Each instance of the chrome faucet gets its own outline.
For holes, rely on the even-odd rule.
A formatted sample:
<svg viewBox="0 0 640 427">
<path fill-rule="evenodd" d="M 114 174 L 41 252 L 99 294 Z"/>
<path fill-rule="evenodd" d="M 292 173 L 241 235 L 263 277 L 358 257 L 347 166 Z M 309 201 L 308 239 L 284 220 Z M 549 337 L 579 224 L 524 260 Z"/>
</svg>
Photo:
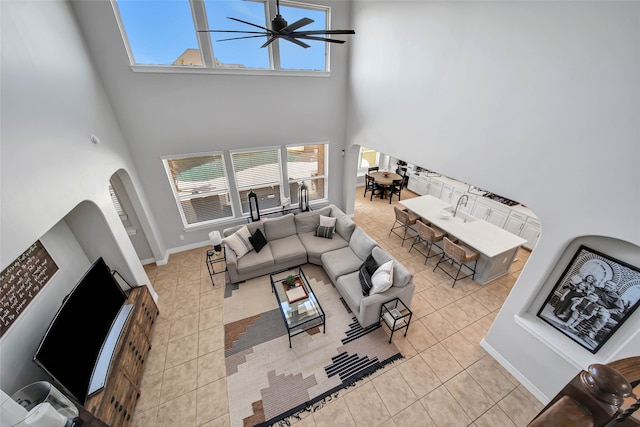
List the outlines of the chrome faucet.
<svg viewBox="0 0 640 427">
<path fill-rule="evenodd" d="M 457 212 L 460 205 L 466 206 L 468 201 L 468 196 L 465 194 L 458 199 L 454 213 L 454 215 L 452 216 L 456 217 Z M 464 198 L 464 203 L 462 203 L 462 202 Z"/>
</svg>

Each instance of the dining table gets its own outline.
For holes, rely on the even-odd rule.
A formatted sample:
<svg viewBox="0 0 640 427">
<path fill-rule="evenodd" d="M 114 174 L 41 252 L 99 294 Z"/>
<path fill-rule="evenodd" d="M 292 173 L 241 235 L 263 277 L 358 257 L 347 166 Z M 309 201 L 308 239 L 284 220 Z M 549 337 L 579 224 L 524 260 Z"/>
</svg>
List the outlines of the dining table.
<svg viewBox="0 0 640 427">
<path fill-rule="evenodd" d="M 369 173 L 370 176 L 373 177 L 375 183 L 382 188 L 381 198 L 385 198 L 387 190 L 394 180 L 402 180 L 403 178 L 402 176 L 396 173 L 388 171 L 378 171 Z"/>
</svg>

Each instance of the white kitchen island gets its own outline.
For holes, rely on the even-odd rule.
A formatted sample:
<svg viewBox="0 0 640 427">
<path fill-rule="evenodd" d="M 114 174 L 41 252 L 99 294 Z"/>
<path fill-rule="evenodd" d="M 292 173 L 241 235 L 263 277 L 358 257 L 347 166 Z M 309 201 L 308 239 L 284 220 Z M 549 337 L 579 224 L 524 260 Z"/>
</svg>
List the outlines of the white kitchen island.
<svg viewBox="0 0 640 427">
<path fill-rule="evenodd" d="M 514 260 L 519 247 L 526 242 L 526 240 L 484 220 L 475 218 L 459 210 L 456 217 L 445 218 L 441 215 L 443 211 L 453 212 L 456 208 L 450 204 L 430 195 L 426 195 L 398 202 L 403 206 L 438 227 L 447 232 L 451 239 L 458 239 L 481 253 L 476 267 L 475 282 L 484 285 L 508 273 L 509 267 Z"/>
</svg>

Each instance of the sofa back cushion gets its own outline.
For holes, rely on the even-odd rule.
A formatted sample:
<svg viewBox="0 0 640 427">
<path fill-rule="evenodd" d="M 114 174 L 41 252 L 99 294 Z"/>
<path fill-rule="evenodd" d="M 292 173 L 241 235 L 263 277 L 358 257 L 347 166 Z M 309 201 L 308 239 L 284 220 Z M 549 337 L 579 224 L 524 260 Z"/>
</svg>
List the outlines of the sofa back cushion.
<svg viewBox="0 0 640 427">
<path fill-rule="evenodd" d="M 360 259 L 364 261 L 372 252 L 373 248 L 377 246 L 376 242 L 364 232 L 362 228 L 356 227 L 351 236 L 349 242 L 349 246 L 353 251 Z M 380 265 L 381 263 L 377 263 Z"/>
<path fill-rule="evenodd" d="M 400 263 L 387 252 L 379 246 L 377 246 L 372 250 L 372 254 L 374 259 L 379 266 L 390 260 L 394 260 L 392 287 L 403 287 L 410 283 L 412 279 L 413 275 L 405 266 Z"/>
<path fill-rule="evenodd" d="M 275 240 L 287 237 L 296 234 L 296 226 L 293 214 L 287 214 L 281 217 L 268 219 L 263 222 L 264 230 L 264 234 L 268 242 L 269 241 Z"/>
<path fill-rule="evenodd" d="M 331 212 L 331 207 L 327 206 L 319 210 L 307 212 L 302 212 L 294 216 L 296 229 L 298 234 L 310 232 L 315 232 L 319 225 L 320 220 L 319 219 L 320 215 L 329 216 Z"/>
<path fill-rule="evenodd" d="M 251 235 L 255 234 L 256 230 L 260 230 L 264 234 L 263 222 L 258 221 L 245 224 L 231 227 L 223 230 L 222 235 L 223 237 L 227 237 L 231 235 L 237 231 L 244 226 L 247 227 Z"/>
<path fill-rule="evenodd" d="M 332 205 L 327 206 L 331 208 L 331 216 L 338 218 L 339 218 L 346 215 L 342 210 L 335 205 L 334 204 L 330 204 Z"/>
<path fill-rule="evenodd" d="M 345 215 L 339 217 L 336 221 L 336 231 L 345 241 L 350 241 L 352 234 L 356 227 L 356 223 L 350 218 Z"/>
</svg>

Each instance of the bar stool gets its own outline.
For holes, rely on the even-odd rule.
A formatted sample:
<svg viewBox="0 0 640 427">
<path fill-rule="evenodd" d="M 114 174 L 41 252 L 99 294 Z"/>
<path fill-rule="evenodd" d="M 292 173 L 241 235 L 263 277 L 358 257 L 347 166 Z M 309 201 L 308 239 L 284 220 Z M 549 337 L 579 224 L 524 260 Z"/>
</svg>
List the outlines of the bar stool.
<svg viewBox="0 0 640 427">
<path fill-rule="evenodd" d="M 416 224 L 416 221 L 421 218 L 416 215 L 405 210 L 401 210 L 396 206 L 394 206 L 395 217 L 395 221 L 389 233 L 389 237 L 393 233 L 400 237 L 402 240 L 401 246 L 403 246 L 405 240 L 416 237 L 412 236 L 407 237 L 407 233 L 409 229 L 413 230 L 412 225 Z M 401 235 L 398 229 L 402 229 L 403 233 Z"/>
<path fill-rule="evenodd" d="M 443 237 L 444 245 L 444 250 L 441 258 L 433 269 L 434 272 L 438 267 L 454 280 L 452 287 L 454 287 L 456 282 L 465 278 L 470 277 L 474 278 L 478 259 L 480 254 L 476 251 L 468 246 L 457 240 L 454 242 L 447 237 Z M 442 266 L 440 264 L 451 260 L 451 264 L 459 266 L 458 270 L 454 276 Z M 461 277 L 460 275 L 463 266 L 470 271 L 470 273 Z M 471 261 L 474 261 L 473 268 L 468 265 Z"/>
<path fill-rule="evenodd" d="M 443 248 L 436 242 L 441 242 L 446 235 L 446 232 L 432 225 L 428 225 L 417 219 L 416 224 L 418 235 L 412 244 L 409 253 L 415 247 L 418 252 L 425 256 L 424 264 L 426 264 L 429 258 L 441 255 L 438 253 L 430 254 L 433 245 L 437 246 L 442 252 Z M 428 249 L 426 254 L 422 252 L 417 245 L 423 242 Z"/>
</svg>

